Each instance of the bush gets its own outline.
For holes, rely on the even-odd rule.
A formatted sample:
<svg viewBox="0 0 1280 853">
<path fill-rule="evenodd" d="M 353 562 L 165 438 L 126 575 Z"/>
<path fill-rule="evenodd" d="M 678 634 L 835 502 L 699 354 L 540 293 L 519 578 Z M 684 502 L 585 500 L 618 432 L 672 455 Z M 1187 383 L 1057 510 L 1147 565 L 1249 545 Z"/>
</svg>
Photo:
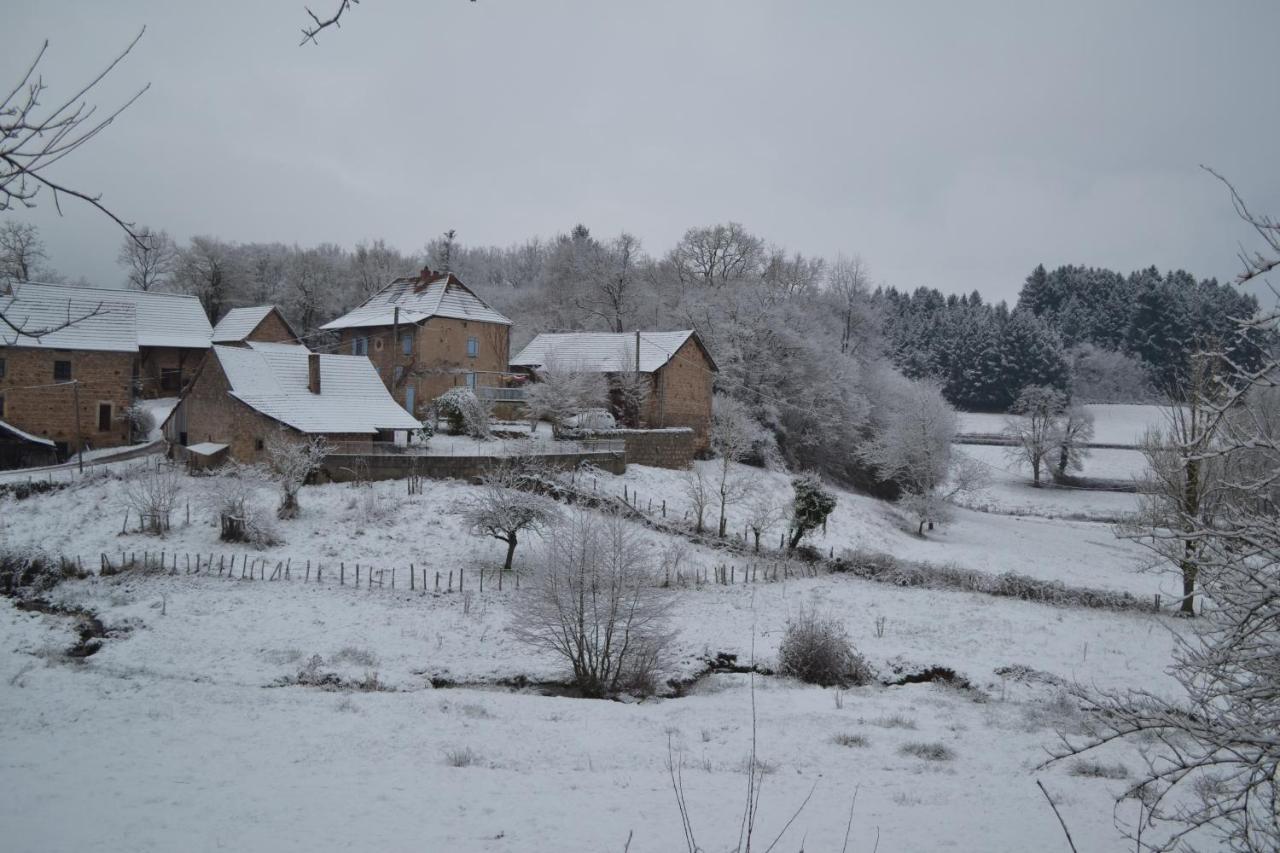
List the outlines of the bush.
<svg viewBox="0 0 1280 853">
<path fill-rule="evenodd" d="M 826 489 L 818 475 L 809 473 L 793 478 L 792 483 L 794 494 L 792 506 L 791 528 L 788 549 L 794 551 L 803 537 L 818 527 L 823 526 L 836 505 L 836 497 Z"/>
<path fill-rule="evenodd" d="M 65 560 L 55 559 L 37 550 L 24 551 L 0 549 L 0 595 L 14 596 L 37 595 L 51 589 L 63 580 L 84 577 L 76 565 Z"/>
<path fill-rule="evenodd" d="M 1073 763 L 1070 769 L 1070 774 L 1074 776 L 1118 780 L 1129 779 L 1130 771 L 1122 764 L 1118 763 L 1110 765 L 1094 760 L 1081 759 Z"/>
<path fill-rule="evenodd" d="M 444 393 L 433 402 L 428 422 L 433 424 L 442 417 L 447 423 L 449 433 L 453 435 L 466 435 L 476 438 L 488 438 L 490 433 L 490 415 L 487 407 L 481 402 L 470 388 L 456 387 Z"/>
<path fill-rule="evenodd" d="M 478 757 L 474 751 L 469 747 L 448 749 L 445 753 L 445 759 L 447 764 L 452 767 L 465 767 L 470 766 L 475 763 Z"/>
<path fill-rule="evenodd" d="M 865 736 L 858 734 L 841 733 L 837 735 L 833 738 L 833 742 L 837 745 L 845 747 L 852 747 L 863 748 L 869 746 L 869 741 Z"/>
<path fill-rule="evenodd" d="M 219 516 L 221 541 L 244 542 L 260 547 L 267 547 L 280 544 L 282 540 L 273 524 L 257 503 L 256 498 L 257 487 L 264 484 L 267 479 L 266 471 L 256 466 L 232 464 L 222 467 L 219 475 L 210 479 L 207 505 Z"/>
<path fill-rule="evenodd" d="M 789 621 L 779 652 L 779 672 L 805 682 L 826 686 L 837 686 L 865 684 L 872 680 L 873 673 L 863 657 L 854 650 L 842 622 L 834 618 L 823 617 L 813 610 L 802 610 L 799 615 Z"/>
<path fill-rule="evenodd" d="M 132 470 L 124 481 L 122 492 L 127 504 L 138 516 L 141 530 L 151 535 L 161 535 L 170 528 L 171 515 L 177 503 L 182 483 L 180 473 L 174 464 L 167 462 L 152 463 L 148 462 Z"/>
</svg>

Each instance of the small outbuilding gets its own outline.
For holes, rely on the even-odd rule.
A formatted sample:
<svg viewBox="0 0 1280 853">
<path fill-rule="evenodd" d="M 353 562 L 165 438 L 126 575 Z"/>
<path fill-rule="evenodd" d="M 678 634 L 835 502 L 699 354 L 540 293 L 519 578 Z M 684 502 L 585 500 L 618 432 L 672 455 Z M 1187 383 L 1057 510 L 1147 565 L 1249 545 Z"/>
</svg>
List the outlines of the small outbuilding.
<svg viewBox="0 0 1280 853">
<path fill-rule="evenodd" d="M 30 434 L 0 419 L 0 470 L 31 467 L 56 464 L 58 460 L 56 446 L 53 441 Z"/>
<path fill-rule="evenodd" d="M 213 344 L 247 346 L 249 342 L 297 343 L 300 337 L 275 305 L 260 306 L 234 308 L 228 311 L 213 329 L 211 340 Z"/>
<path fill-rule="evenodd" d="M 554 366 L 573 371 L 602 373 L 611 376 L 638 372 L 648 380 L 648 396 L 637 426 L 644 428 L 688 427 L 694 431 L 697 449 L 706 448 L 712 413 L 712 389 L 717 365 L 696 331 L 684 331 L 613 333 L 578 332 L 539 334 L 511 360 L 511 367 L 536 378 L 539 371 Z"/>
</svg>

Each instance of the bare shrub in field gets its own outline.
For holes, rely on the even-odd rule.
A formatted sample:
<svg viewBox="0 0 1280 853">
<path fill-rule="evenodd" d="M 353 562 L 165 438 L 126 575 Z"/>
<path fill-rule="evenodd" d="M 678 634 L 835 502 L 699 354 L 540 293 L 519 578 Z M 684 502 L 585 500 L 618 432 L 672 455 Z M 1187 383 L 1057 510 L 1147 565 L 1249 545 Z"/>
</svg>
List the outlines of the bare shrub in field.
<svg viewBox="0 0 1280 853">
<path fill-rule="evenodd" d="M 778 663 L 780 673 L 808 682 L 825 686 L 856 684 L 865 684 L 872 680 L 873 673 L 863 657 L 854 650 L 842 621 L 823 616 L 815 610 L 801 610 L 799 614 L 789 621 L 779 650 Z"/>
<path fill-rule="evenodd" d="M 469 747 L 457 747 L 446 750 L 445 755 L 446 762 L 449 766 L 458 768 L 472 766 L 478 759 L 478 755 Z"/>
<path fill-rule="evenodd" d="M 940 762 L 954 760 L 956 753 L 944 744 L 933 742 L 910 742 L 902 745 L 899 749 L 900 754 L 916 757 L 928 761 Z"/>
<path fill-rule="evenodd" d="M 167 462 L 145 464 L 130 471 L 123 481 L 122 491 L 127 505 L 139 515 L 140 527 L 147 534 L 162 535 L 169 527 L 171 514 L 177 503 L 182 484 L 182 477 L 176 466 Z"/>
<path fill-rule="evenodd" d="M 218 475 L 207 480 L 206 505 L 219 516 L 221 541 L 245 542 L 259 546 L 277 545 L 282 541 L 274 525 L 259 504 L 257 498 L 258 489 L 268 481 L 268 474 L 259 466 L 232 464 L 222 466 Z"/>
<path fill-rule="evenodd" d="M 313 437 L 301 440 L 295 440 L 280 432 L 267 437 L 265 448 L 268 467 L 281 492 L 281 501 L 276 514 L 280 519 L 293 519 L 299 514 L 298 492 L 321 466 L 327 456 L 332 453 L 332 446 L 322 437 Z"/>
<path fill-rule="evenodd" d="M 519 640 L 559 656 L 571 667 L 576 685 L 588 696 L 605 696 L 653 681 L 672 637 L 667 627 L 670 596 L 659 587 L 649 562 L 648 550 L 635 527 L 617 516 L 578 510 L 548 529 L 529 590 L 515 600 L 513 633 Z"/>
</svg>

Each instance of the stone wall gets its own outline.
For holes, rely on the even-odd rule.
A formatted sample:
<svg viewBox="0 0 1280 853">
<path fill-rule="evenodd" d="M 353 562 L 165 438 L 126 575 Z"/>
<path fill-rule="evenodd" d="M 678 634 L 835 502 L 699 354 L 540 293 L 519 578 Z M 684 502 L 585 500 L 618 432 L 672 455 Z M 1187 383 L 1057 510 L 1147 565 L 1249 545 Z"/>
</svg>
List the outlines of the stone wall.
<svg viewBox="0 0 1280 853">
<path fill-rule="evenodd" d="M 131 382 L 136 353 L 0 347 L 0 359 L 4 360 L 3 376 L 0 380 L 0 397 L 4 398 L 2 419 L 20 429 L 63 445 L 70 452 L 78 451 L 81 437 L 86 446 L 94 448 L 113 447 L 129 443 L 129 426 L 118 417 L 131 402 Z M 55 384 L 54 361 L 70 361 L 72 379 L 78 383 L 79 409 L 75 411 L 76 388 L 71 384 Z M 99 406 L 109 407 L 107 429 L 99 430 Z"/>
<path fill-rule="evenodd" d="M 294 334 L 289 328 L 279 313 L 278 309 L 273 308 L 245 338 L 244 341 L 263 342 L 292 342 L 295 338 Z"/>
<path fill-rule="evenodd" d="M 663 429 L 633 430 L 604 430 L 585 433 L 590 437 L 604 439 L 620 439 L 624 441 L 626 463 L 673 469 L 684 469 L 689 467 L 696 453 L 697 433 L 692 429 L 685 426 Z"/>
<path fill-rule="evenodd" d="M 474 479 L 481 476 L 496 463 L 502 461 L 500 457 L 478 456 L 433 456 L 410 454 L 372 454 L 368 455 L 334 455 L 325 460 L 322 478 L 334 482 L 344 482 L 360 479 L 378 480 L 401 479 L 413 475 L 434 479 Z M 538 459 L 553 467 L 571 470 L 586 462 L 613 474 L 624 474 L 626 469 L 626 460 L 621 454 L 603 451 L 539 455 Z"/>
<path fill-rule="evenodd" d="M 139 363 L 140 395 L 147 398 L 177 397 L 196 374 L 209 350 L 200 348 L 153 347 L 143 347 L 140 352 Z M 168 374 L 168 386 L 164 383 Z"/>
</svg>

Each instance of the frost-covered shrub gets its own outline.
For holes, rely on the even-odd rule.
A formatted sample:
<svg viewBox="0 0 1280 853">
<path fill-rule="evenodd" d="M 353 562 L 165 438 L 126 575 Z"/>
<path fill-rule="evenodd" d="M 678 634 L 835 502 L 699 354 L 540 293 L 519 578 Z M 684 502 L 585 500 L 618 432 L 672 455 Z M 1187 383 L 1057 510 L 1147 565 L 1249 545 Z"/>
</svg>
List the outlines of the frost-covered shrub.
<svg viewBox="0 0 1280 853">
<path fill-rule="evenodd" d="M 819 476 L 812 473 L 806 473 L 792 479 L 794 494 L 792 505 L 790 537 L 788 541 L 788 549 L 793 550 L 799 545 L 802 538 L 824 524 L 836 505 L 836 497 L 825 488 Z"/>
<path fill-rule="evenodd" d="M 432 423 L 443 418 L 448 426 L 449 433 L 453 435 L 466 435 L 476 438 L 488 438 L 490 433 L 490 412 L 470 388 L 459 387 L 451 389 L 434 400 L 428 422 Z"/>
<path fill-rule="evenodd" d="M 779 650 L 778 667 L 780 673 L 810 683 L 826 686 L 860 685 L 872 681 L 873 674 L 865 659 L 853 648 L 843 623 L 838 619 L 821 615 L 815 610 L 801 610 L 799 614 L 788 621 L 786 631 Z"/>
<path fill-rule="evenodd" d="M 137 400 L 121 410 L 116 419 L 128 425 L 134 438 L 146 438 L 156 427 L 155 419 L 152 413 Z"/>
<path fill-rule="evenodd" d="M 221 541 L 244 542 L 263 547 L 280 544 L 282 540 L 270 518 L 257 502 L 257 491 L 268 479 L 267 472 L 258 466 L 233 464 L 223 466 L 218 476 L 209 478 L 206 504 L 219 517 Z"/>
<path fill-rule="evenodd" d="M 51 589 L 64 580 L 84 576 L 73 563 L 53 558 L 38 549 L 18 549 L 0 548 L 0 595 L 20 597 L 27 594 L 39 594 Z"/>
<path fill-rule="evenodd" d="M 900 754 L 916 757 L 928 761 L 940 762 L 954 760 L 955 752 L 945 745 L 937 742 L 928 743 L 922 742 L 910 742 L 902 745 L 899 749 Z"/>
<path fill-rule="evenodd" d="M 146 463 L 131 470 L 124 480 L 122 490 L 126 504 L 138 515 L 141 531 L 153 535 L 162 535 L 170 526 L 171 515 L 177 503 L 182 484 L 182 478 L 176 466 L 169 462 Z"/>
<path fill-rule="evenodd" d="M 1078 777 L 1101 778 L 1116 780 L 1128 779 L 1131 774 L 1125 765 L 1119 763 L 1109 764 L 1096 760 L 1088 759 L 1081 759 L 1071 765 L 1070 774 Z"/>
</svg>

